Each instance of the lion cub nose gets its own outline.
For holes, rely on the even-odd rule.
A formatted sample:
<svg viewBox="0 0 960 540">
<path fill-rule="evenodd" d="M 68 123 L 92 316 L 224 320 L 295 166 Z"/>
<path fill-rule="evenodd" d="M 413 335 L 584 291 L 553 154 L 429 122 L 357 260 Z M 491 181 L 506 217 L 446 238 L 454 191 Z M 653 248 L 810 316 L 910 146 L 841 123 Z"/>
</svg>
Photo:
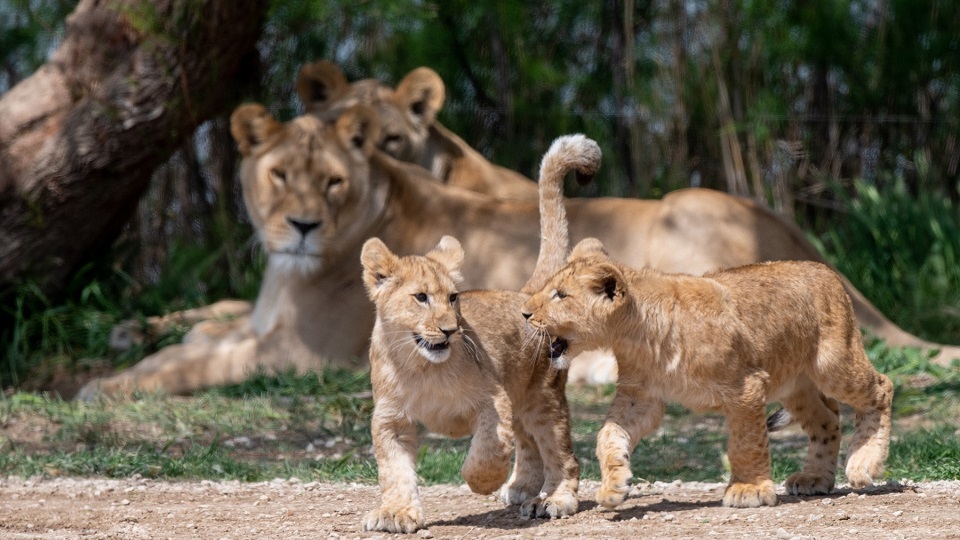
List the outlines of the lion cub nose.
<svg viewBox="0 0 960 540">
<path fill-rule="evenodd" d="M 440 328 L 441 332 L 448 338 L 457 331 L 457 328 L 448 329 Z"/>
<path fill-rule="evenodd" d="M 301 235 L 305 237 L 309 232 L 315 229 L 321 225 L 321 222 L 317 221 L 302 221 L 287 217 L 286 219 L 290 225 L 301 233 Z"/>
<path fill-rule="evenodd" d="M 528 319 L 532 316 L 532 312 L 529 312 L 523 311 L 521 312 L 524 319 Z"/>
</svg>

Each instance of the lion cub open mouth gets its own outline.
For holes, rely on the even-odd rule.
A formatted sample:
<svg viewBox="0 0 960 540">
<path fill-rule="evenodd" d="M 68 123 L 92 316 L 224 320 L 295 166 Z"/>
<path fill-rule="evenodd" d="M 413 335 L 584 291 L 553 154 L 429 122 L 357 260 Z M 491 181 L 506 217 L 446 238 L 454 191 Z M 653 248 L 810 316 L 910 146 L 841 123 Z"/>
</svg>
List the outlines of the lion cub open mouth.
<svg viewBox="0 0 960 540">
<path fill-rule="evenodd" d="M 428 341 L 419 334 L 414 334 L 413 336 L 417 345 L 431 352 L 444 351 L 450 348 L 450 344 L 449 339 L 436 343 L 432 343 Z"/>
<path fill-rule="evenodd" d="M 567 351 L 569 343 L 563 338 L 558 337 L 551 342 L 548 356 L 552 360 L 557 360 Z"/>
</svg>

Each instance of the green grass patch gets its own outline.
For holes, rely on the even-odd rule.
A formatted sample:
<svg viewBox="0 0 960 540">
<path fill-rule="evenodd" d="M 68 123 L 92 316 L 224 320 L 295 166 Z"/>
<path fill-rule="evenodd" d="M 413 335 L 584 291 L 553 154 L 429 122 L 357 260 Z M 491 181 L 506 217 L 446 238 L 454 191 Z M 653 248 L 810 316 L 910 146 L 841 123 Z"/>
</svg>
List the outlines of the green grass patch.
<svg viewBox="0 0 960 540">
<path fill-rule="evenodd" d="M 188 398 L 143 393 L 135 399 L 80 404 L 22 391 L 0 397 L 0 475 L 144 477 L 170 479 L 200 479 L 256 481 L 294 477 L 309 480 L 376 483 L 377 470 L 370 439 L 369 422 L 373 407 L 368 374 L 332 369 L 319 374 L 256 374 L 243 384 L 213 389 Z M 895 351 L 871 341 L 868 351 L 878 367 L 887 371 L 896 384 L 894 440 L 888 463 L 888 478 L 934 479 L 960 478 L 960 444 L 957 419 L 960 415 L 960 372 L 932 365 L 917 351 Z M 631 459 L 636 479 L 725 482 L 729 474 L 724 465 L 727 432 L 722 415 L 693 413 L 671 404 L 659 431 L 641 440 Z M 596 437 L 614 395 L 614 386 L 568 389 L 572 414 L 572 437 L 584 479 L 600 479 L 595 452 Z M 421 432 L 417 471 L 425 484 L 462 482 L 460 471 L 470 439 L 451 440 Z M 781 481 L 801 467 L 807 439 L 796 430 L 772 436 L 772 469 L 775 480 Z M 852 414 L 844 411 L 844 441 L 849 441 Z"/>
</svg>

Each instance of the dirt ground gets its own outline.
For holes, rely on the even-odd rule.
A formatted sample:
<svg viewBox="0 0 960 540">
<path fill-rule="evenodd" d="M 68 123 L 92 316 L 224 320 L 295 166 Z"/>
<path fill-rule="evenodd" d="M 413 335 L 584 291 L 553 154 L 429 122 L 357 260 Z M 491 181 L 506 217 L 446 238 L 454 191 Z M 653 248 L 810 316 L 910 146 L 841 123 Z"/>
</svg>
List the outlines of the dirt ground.
<svg viewBox="0 0 960 540">
<path fill-rule="evenodd" d="M 960 538 L 960 481 L 891 484 L 859 492 L 841 488 L 829 496 L 805 498 L 781 496 L 779 506 L 757 509 L 730 509 L 719 506 L 722 484 L 658 483 L 637 486 L 626 503 L 615 511 L 602 511 L 591 501 L 599 483 L 587 480 L 581 488 L 581 510 L 575 517 L 557 520 L 520 520 L 515 508 L 507 508 L 492 498 L 472 494 L 465 486 L 432 486 L 421 490 L 428 528 L 408 538 L 512 539 L 519 538 L 764 538 L 785 539 L 824 538 Z M 138 478 L 122 480 L 86 479 L 0 479 L 0 539 L 177 539 L 400 538 L 404 535 L 360 532 L 360 517 L 377 503 L 378 495 L 375 485 L 308 483 L 280 479 L 265 483 L 215 482 L 164 482 Z"/>
</svg>

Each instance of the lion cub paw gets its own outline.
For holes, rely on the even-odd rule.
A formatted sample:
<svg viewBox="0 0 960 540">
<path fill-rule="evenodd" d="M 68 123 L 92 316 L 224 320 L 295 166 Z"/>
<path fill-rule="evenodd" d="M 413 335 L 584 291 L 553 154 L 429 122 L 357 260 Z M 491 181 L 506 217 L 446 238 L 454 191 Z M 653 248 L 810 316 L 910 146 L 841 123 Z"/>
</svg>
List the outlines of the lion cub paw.
<svg viewBox="0 0 960 540">
<path fill-rule="evenodd" d="M 777 498 L 772 480 L 765 480 L 759 484 L 733 483 L 728 486 L 724 495 L 723 501 L 723 505 L 728 507 L 749 508 L 763 506 L 775 506 L 777 503 Z"/>
<path fill-rule="evenodd" d="M 492 493 L 502 486 L 509 476 L 509 472 L 510 464 L 509 459 L 505 460 L 490 460 L 483 462 L 473 459 L 469 454 L 467 460 L 461 469 L 462 476 L 472 491 L 479 494 L 486 495 Z"/>
<path fill-rule="evenodd" d="M 413 533 L 424 526 L 424 519 L 422 509 L 418 506 L 409 506 L 398 508 L 381 507 L 367 513 L 363 521 L 363 531 L 383 531 L 393 533 Z"/>
<path fill-rule="evenodd" d="M 799 472 L 790 476 L 785 482 L 785 487 L 788 494 L 793 495 L 821 495 L 830 493 L 834 487 L 835 479 L 833 475 L 816 475 Z"/>
<path fill-rule="evenodd" d="M 499 493 L 499 497 L 502 502 L 507 505 L 519 505 L 535 497 L 535 491 L 520 483 L 510 483 L 502 486 Z"/>
<path fill-rule="evenodd" d="M 596 502 L 605 508 L 609 509 L 613 509 L 623 503 L 629 493 L 630 487 L 628 482 L 623 482 L 618 484 L 614 484 L 612 487 L 605 484 L 601 486 L 596 495 Z"/>
<path fill-rule="evenodd" d="M 576 513 L 578 508 L 578 499 L 575 494 L 566 493 L 555 494 L 549 497 L 544 498 L 545 494 L 541 493 L 541 495 L 528 500 L 521 505 L 520 514 L 523 519 L 540 518 L 557 518 L 565 516 L 570 516 Z"/>
</svg>

